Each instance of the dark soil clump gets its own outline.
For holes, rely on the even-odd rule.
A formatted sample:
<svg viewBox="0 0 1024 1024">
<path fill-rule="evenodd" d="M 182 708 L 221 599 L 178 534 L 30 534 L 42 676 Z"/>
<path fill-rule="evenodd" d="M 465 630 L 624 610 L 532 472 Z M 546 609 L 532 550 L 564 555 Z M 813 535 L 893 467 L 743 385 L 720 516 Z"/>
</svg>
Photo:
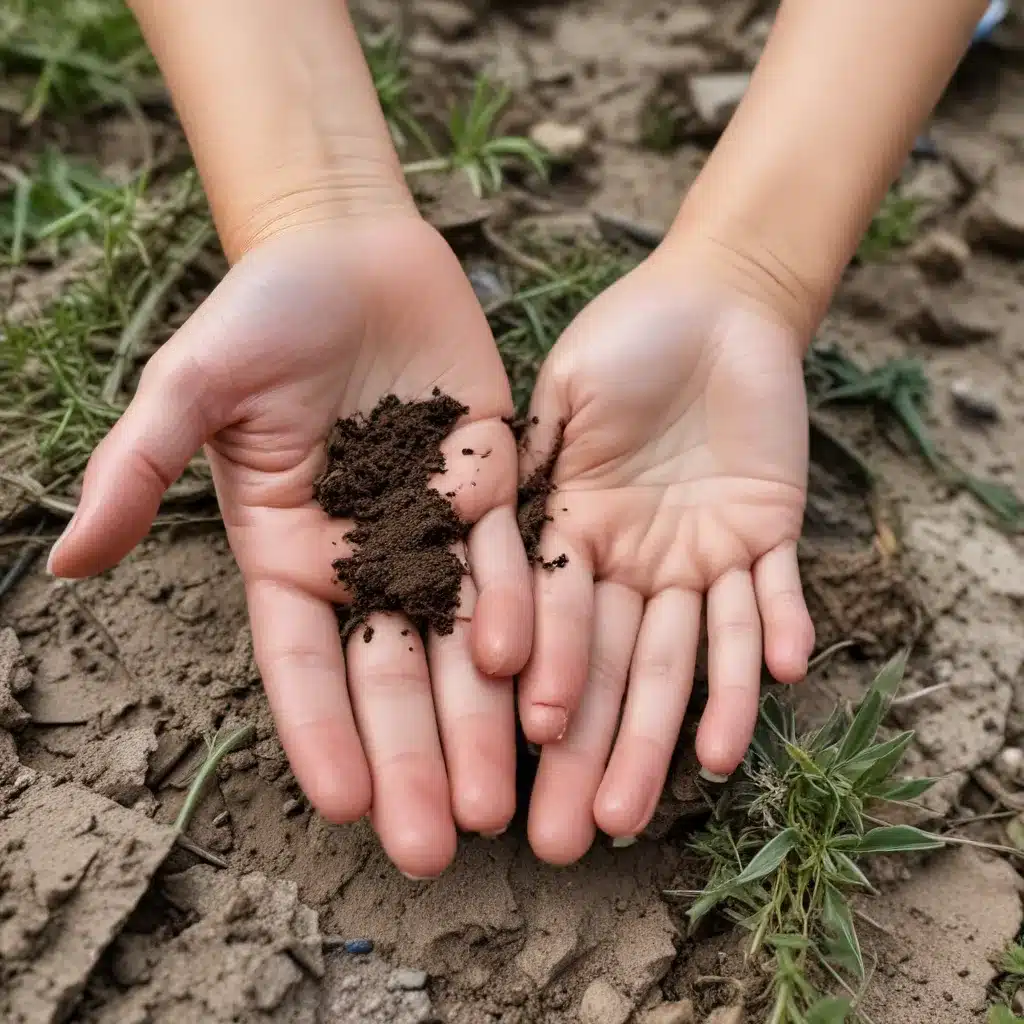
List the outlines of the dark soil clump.
<svg viewBox="0 0 1024 1024">
<path fill-rule="evenodd" d="M 356 526 L 345 538 L 355 549 L 351 556 L 332 563 L 338 579 L 351 591 L 352 605 L 338 610 L 343 639 L 376 612 L 404 613 L 423 634 L 430 628 L 442 636 L 453 631 L 462 577 L 467 570 L 451 547 L 468 536 L 469 525 L 459 519 L 449 499 L 427 485 L 431 477 L 446 470 L 441 444 L 468 409 L 436 388 L 430 400 L 406 402 L 393 395 L 384 396 L 368 416 L 357 415 L 337 421 L 327 441 L 327 466 L 313 487 L 317 502 L 332 517 L 354 519 Z M 368 643 L 373 634 L 368 628 L 363 637 Z"/>
<path fill-rule="evenodd" d="M 544 527 L 552 518 L 547 511 L 548 497 L 556 490 L 552 478 L 555 464 L 561 449 L 562 440 L 560 432 L 558 439 L 545 459 L 518 488 L 517 509 L 518 524 L 529 561 L 549 569 L 560 568 L 567 564 L 568 558 L 564 553 L 549 562 L 543 561 L 539 553 L 540 540 Z"/>
</svg>

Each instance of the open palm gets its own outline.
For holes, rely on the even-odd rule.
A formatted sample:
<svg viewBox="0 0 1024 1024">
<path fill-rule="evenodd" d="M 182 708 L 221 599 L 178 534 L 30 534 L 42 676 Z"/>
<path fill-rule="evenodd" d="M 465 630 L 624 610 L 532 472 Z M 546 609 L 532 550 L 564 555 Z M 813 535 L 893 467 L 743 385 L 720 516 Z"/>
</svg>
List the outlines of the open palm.
<svg viewBox="0 0 1024 1024">
<path fill-rule="evenodd" d="M 530 653 L 531 615 L 528 567 L 515 524 L 516 451 L 512 434 L 502 419 L 512 412 L 508 384 L 487 325 L 454 256 L 440 237 L 416 216 L 400 215 L 384 221 L 337 223 L 295 231 L 267 242 L 241 260 L 197 313 L 148 365 L 133 403 L 89 463 L 78 514 L 50 561 L 58 576 L 83 576 L 107 569 L 144 537 L 166 489 L 205 443 L 233 553 L 244 577 L 257 659 L 281 738 L 296 776 L 317 809 L 332 821 L 352 821 L 372 809 L 374 823 L 390 856 L 407 875 L 431 876 L 443 870 L 455 851 L 455 827 L 488 832 L 504 829 L 514 812 L 514 709 L 510 678 Z M 337 418 L 368 411 L 388 392 L 407 399 L 427 398 L 437 386 L 471 409 L 446 442 L 445 491 L 454 491 L 457 511 L 474 526 L 467 544 L 472 576 L 465 579 L 455 633 L 429 637 L 426 650 L 397 615 L 373 619 L 374 643 L 350 642 L 343 653 L 332 605 L 346 599 L 331 570 L 352 524 L 328 519 L 313 500 L 313 483 L 324 464 L 324 439 Z M 462 448 L 492 451 L 487 461 L 462 458 Z"/>
<path fill-rule="evenodd" d="M 713 280 L 681 280 L 678 270 L 657 254 L 586 308 L 559 341 L 542 369 L 530 412 L 539 421 L 531 439 L 527 473 L 562 437 L 541 551 L 545 559 L 569 556 L 562 569 L 535 571 L 535 647 L 520 682 L 520 713 L 527 737 L 544 746 L 530 811 L 530 839 L 539 855 L 556 862 L 571 861 L 587 850 L 598 826 L 613 836 L 633 836 L 647 824 L 658 801 L 690 693 L 703 613 L 709 639 L 709 700 L 697 737 L 697 757 L 713 773 L 730 773 L 743 757 L 756 719 L 762 656 L 778 680 L 795 681 L 803 676 L 814 635 L 801 592 L 796 553 L 805 499 L 808 438 L 804 388 L 798 342 L 744 299 Z"/>
</svg>

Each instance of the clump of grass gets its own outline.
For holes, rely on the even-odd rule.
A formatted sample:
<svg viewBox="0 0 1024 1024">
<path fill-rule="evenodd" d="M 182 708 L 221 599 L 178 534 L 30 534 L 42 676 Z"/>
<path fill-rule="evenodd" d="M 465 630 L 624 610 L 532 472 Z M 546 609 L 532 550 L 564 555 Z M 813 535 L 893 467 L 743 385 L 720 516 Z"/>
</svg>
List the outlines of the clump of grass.
<svg viewBox="0 0 1024 1024">
<path fill-rule="evenodd" d="M 361 43 L 381 108 L 387 122 L 394 144 L 399 151 L 405 149 L 413 139 L 429 152 L 433 154 L 434 148 L 429 136 L 410 108 L 408 96 L 410 81 L 405 69 L 400 39 L 396 31 L 389 28 L 376 33 L 361 35 Z"/>
<path fill-rule="evenodd" d="M 0 450 L 4 466 L 15 467 L 37 482 L 78 474 L 96 444 L 124 410 L 123 384 L 138 352 L 159 325 L 159 313 L 183 271 L 213 239 L 213 230 L 197 177 L 191 172 L 152 195 L 142 182 L 102 191 L 102 202 L 69 200 L 43 214 L 53 196 L 45 189 L 28 193 L 48 200 L 20 217 L 22 244 L 42 238 L 52 241 L 80 235 L 74 253 L 83 262 L 77 276 L 42 307 L 8 314 L 0 332 L 0 422 L 11 441 Z"/>
<path fill-rule="evenodd" d="M 957 488 L 968 491 L 990 511 L 1003 526 L 1013 531 L 1024 530 L 1024 501 L 1011 489 L 998 483 L 977 477 L 956 465 L 938 449 L 931 437 L 923 418 L 930 394 L 928 378 L 920 360 L 907 358 L 891 360 L 878 367 L 865 370 L 835 347 L 813 346 L 809 352 L 805 363 L 809 389 L 815 406 L 836 402 L 858 402 L 872 405 L 885 416 L 898 422 L 912 440 L 932 470 L 942 479 Z"/>
<path fill-rule="evenodd" d="M 860 865 L 864 858 L 878 854 L 935 850 L 943 841 L 912 826 L 877 824 L 868 811 L 877 801 L 911 801 L 926 792 L 933 780 L 892 778 L 913 735 L 906 731 L 883 741 L 877 737 L 881 722 L 903 675 L 905 656 L 893 660 L 881 670 L 854 716 L 839 708 L 821 728 L 807 735 L 799 731 L 792 711 L 768 696 L 762 704 L 756 734 L 739 774 L 723 794 L 710 826 L 693 841 L 693 849 L 710 865 L 710 876 L 702 892 L 672 894 L 694 898 L 687 914 L 693 926 L 716 910 L 751 932 L 750 956 L 767 955 L 774 961 L 772 1006 L 768 1024 L 841 1024 L 853 1015 L 858 991 L 866 984 L 867 971 L 849 900 L 851 894 L 872 890 Z M 811 976 L 826 977 L 838 991 L 823 995 Z"/>
<path fill-rule="evenodd" d="M 887 259 L 895 250 L 903 248 L 910 244 L 916 236 L 918 207 L 913 199 L 903 196 L 895 188 L 887 194 L 874 216 L 857 249 L 856 257 L 863 262 L 878 262 Z"/>
<path fill-rule="evenodd" d="M 0 170 L 10 185 L 9 191 L 0 197 L 0 242 L 5 246 L 7 262 L 16 266 L 35 248 L 49 244 L 48 258 L 55 259 L 77 243 L 94 239 L 103 232 L 103 225 L 126 202 L 126 191 L 85 164 L 70 160 L 57 150 L 47 149 L 24 171 L 9 165 Z M 140 187 L 136 183 L 127 192 L 130 198 Z"/>
<path fill-rule="evenodd" d="M 447 123 L 448 153 L 405 164 L 404 169 L 407 176 L 429 173 L 463 172 L 467 177 L 475 194 L 481 196 L 489 192 L 499 192 L 503 186 L 506 169 L 511 165 L 530 167 L 543 178 L 547 173 L 547 163 L 543 153 L 532 141 L 520 136 L 498 134 L 497 124 L 511 97 L 507 87 L 495 84 L 483 74 L 475 80 L 472 93 L 465 102 L 454 104 Z"/>
<path fill-rule="evenodd" d="M 626 250 L 586 239 L 553 239 L 529 232 L 516 241 L 522 248 L 513 288 L 507 297 L 493 304 L 486 310 L 494 335 L 508 372 L 517 409 L 521 415 L 526 410 L 540 364 L 559 337 L 580 311 L 602 292 L 635 266 L 640 257 Z"/>
<path fill-rule="evenodd" d="M 1024 986 L 1024 947 L 1019 943 L 1011 943 L 1004 951 L 996 965 L 1001 975 L 995 991 L 995 998 L 999 1001 L 990 1007 L 987 1019 L 988 1024 L 1022 1024 L 1024 1018 L 1017 1016 L 1011 1008 L 1015 994 Z"/>
<path fill-rule="evenodd" d="M 111 103 L 135 107 L 137 96 L 158 81 L 157 69 L 131 13 L 122 0 L 7 0 L 0 9 L 0 74 L 11 89 L 13 103 L 25 124 L 33 123 L 46 111 L 83 111 Z"/>
</svg>

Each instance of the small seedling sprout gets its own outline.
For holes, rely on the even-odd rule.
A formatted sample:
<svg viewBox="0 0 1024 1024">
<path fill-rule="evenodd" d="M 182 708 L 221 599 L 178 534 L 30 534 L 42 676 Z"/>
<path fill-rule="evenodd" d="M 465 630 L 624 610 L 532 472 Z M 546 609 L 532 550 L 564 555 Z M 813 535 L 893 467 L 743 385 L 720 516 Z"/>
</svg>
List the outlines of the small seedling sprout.
<svg viewBox="0 0 1024 1024">
<path fill-rule="evenodd" d="M 181 834 L 185 832 L 202 798 L 204 789 L 225 756 L 250 744 L 255 738 L 255 728 L 250 725 L 245 725 L 223 735 L 219 733 L 212 738 L 207 738 L 207 756 L 196 773 L 174 824 L 175 833 Z"/>
<path fill-rule="evenodd" d="M 514 163 L 529 166 L 541 177 L 547 177 L 547 163 L 543 152 L 525 137 L 496 135 L 496 123 L 509 102 L 510 94 L 505 86 L 496 85 L 483 74 L 476 79 L 469 101 L 454 105 L 449 118 L 448 129 L 450 150 L 447 154 L 405 164 L 403 168 L 407 176 L 430 173 L 464 172 L 476 196 L 501 191 L 506 167 Z"/>
</svg>

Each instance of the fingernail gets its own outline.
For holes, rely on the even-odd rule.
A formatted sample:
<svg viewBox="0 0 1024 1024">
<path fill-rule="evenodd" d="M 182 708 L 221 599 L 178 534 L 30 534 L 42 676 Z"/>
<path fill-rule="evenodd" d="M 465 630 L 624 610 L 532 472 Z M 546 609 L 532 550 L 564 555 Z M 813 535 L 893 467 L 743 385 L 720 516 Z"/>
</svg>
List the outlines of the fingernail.
<svg viewBox="0 0 1024 1024">
<path fill-rule="evenodd" d="M 532 719 L 533 731 L 552 736 L 557 740 L 561 740 L 565 734 L 568 724 L 568 714 L 565 708 L 557 705 L 535 704 L 532 710 Z"/>
<path fill-rule="evenodd" d="M 699 776 L 709 783 L 720 785 L 727 783 L 730 779 L 730 774 L 722 775 L 714 773 L 704 767 L 700 767 Z"/>
<path fill-rule="evenodd" d="M 507 831 L 508 825 L 496 831 L 483 831 L 479 833 L 482 838 L 489 839 L 495 839 L 503 835 Z"/>
<path fill-rule="evenodd" d="M 620 836 L 612 838 L 612 848 L 627 848 L 637 843 L 638 840 L 636 836 Z"/>
<path fill-rule="evenodd" d="M 53 576 L 54 574 L 51 567 L 55 556 L 61 546 L 72 531 L 78 516 L 77 509 L 61 534 L 51 548 L 46 564 L 46 570 L 47 574 Z"/>
</svg>

